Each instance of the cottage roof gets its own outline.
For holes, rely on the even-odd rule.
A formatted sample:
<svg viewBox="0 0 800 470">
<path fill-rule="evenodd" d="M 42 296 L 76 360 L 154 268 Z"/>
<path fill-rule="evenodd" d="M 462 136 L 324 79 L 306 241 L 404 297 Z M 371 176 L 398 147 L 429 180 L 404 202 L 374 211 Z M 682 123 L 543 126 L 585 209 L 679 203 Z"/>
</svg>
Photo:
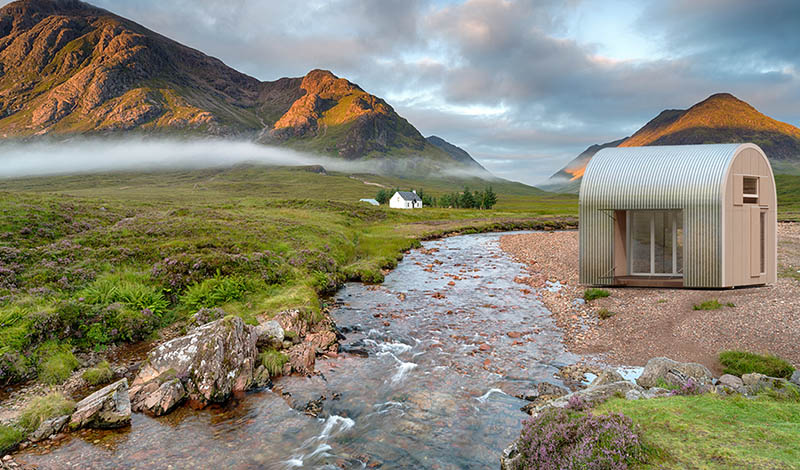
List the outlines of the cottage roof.
<svg viewBox="0 0 800 470">
<path fill-rule="evenodd" d="M 421 201 L 421 199 L 416 193 L 405 191 L 397 191 L 396 194 L 399 194 L 401 198 L 407 201 Z"/>
</svg>

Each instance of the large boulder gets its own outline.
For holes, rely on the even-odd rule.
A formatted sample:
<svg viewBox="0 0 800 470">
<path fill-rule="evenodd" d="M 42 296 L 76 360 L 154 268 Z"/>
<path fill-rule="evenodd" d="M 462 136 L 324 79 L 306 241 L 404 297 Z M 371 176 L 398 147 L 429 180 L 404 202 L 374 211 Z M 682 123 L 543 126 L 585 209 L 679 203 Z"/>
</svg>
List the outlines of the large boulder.
<svg viewBox="0 0 800 470">
<path fill-rule="evenodd" d="M 726 386 L 735 390 L 738 389 L 744 385 L 743 380 L 736 376 L 729 374 L 723 374 L 719 379 L 719 384 Z"/>
<path fill-rule="evenodd" d="M 279 349 L 283 346 L 283 342 L 285 337 L 284 329 L 281 327 L 280 323 L 274 320 L 270 320 L 256 327 L 258 336 L 258 340 L 257 343 L 259 347 L 270 347 Z"/>
<path fill-rule="evenodd" d="M 45 421 L 33 432 L 29 438 L 30 442 L 38 442 L 60 432 L 67 424 L 70 420 L 70 415 L 63 415 L 63 416 L 52 418 Z"/>
<path fill-rule="evenodd" d="M 713 376 L 708 368 L 698 363 L 683 363 L 675 361 L 665 357 L 651 358 L 646 365 L 642 374 L 636 381 L 641 387 L 650 388 L 662 385 L 662 381 L 670 385 L 681 387 L 687 384 L 689 378 L 696 384 L 701 385 L 711 384 L 713 381 Z"/>
<path fill-rule="evenodd" d="M 177 383 L 182 386 L 186 397 L 201 404 L 226 401 L 234 391 L 246 391 L 252 383 L 254 366 L 257 359 L 257 348 L 258 332 L 256 328 L 245 324 L 240 317 L 229 316 L 196 328 L 186 335 L 169 341 L 152 350 L 140 370 L 131 387 L 131 394 L 134 410 L 156 414 L 161 410 L 169 410 L 185 397 Z"/>
<path fill-rule="evenodd" d="M 95 392 L 77 403 L 75 412 L 71 416 L 69 427 L 73 430 L 83 428 L 119 428 L 129 424 L 131 417 L 131 403 L 129 397 L 128 383 L 127 379 L 122 379 Z"/>
</svg>

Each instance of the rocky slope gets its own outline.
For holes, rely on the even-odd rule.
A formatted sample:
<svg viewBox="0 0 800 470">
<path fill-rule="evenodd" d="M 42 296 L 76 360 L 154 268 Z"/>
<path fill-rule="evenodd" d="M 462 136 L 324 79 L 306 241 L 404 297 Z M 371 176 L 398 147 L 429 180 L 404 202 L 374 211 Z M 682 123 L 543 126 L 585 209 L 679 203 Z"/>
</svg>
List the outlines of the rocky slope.
<svg viewBox="0 0 800 470">
<path fill-rule="evenodd" d="M 725 92 L 713 95 L 685 110 L 665 110 L 628 138 L 600 145 L 593 145 L 551 177 L 545 188 L 561 192 L 577 192 L 585 168 L 593 155 L 602 148 L 619 146 L 623 147 L 657 145 L 671 145 L 752 142 L 760 146 L 771 160 L 775 171 L 780 171 L 800 164 L 800 128 L 775 120 L 761 113 L 747 103 Z"/>
<path fill-rule="evenodd" d="M 14 2 L 0 9 L 0 138 L 30 138 L 36 136 L 108 135 L 124 131 L 155 135 L 242 137 L 349 159 L 382 158 L 378 168 L 393 170 L 470 165 L 429 142 L 386 102 L 328 71 L 314 70 L 304 77 L 263 82 L 234 70 L 217 59 L 180 44 L 117 15 L 76 0 L 25 0 Z"/>
</svg>

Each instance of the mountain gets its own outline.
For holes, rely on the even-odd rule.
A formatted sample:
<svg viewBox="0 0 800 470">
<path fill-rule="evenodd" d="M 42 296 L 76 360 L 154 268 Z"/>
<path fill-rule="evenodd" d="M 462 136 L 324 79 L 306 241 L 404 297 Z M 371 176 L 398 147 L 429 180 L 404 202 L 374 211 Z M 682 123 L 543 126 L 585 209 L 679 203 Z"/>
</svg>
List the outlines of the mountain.
<svg viewBox="0 0 800 470">
<path fill-rule="evenodd" d="M 685 110 L 674 109 L 663 111 L 630 137 L 600 145 L 593 145 L 549 179 L 543 188 L 559 192 L 578 192 L 580 179 L 589 161 L 596 152 L 605 147 L 626 147 L 656 145 L 672 145 L 751 142 L 760 146 L 769 158 L 775 172 L 793 172 L 800 168 L 800 128 L 775 120 L 763 114 L 747 103 L 728 93 L 715 94 Z"/>
<path fill-rule="evenodd" d="M 124 132 L 147 135 L 236 137 L 348 159 L 380 159 L 374 167 L 388 172 L 423 171 L 451 166 L 463 169 L 472 165 L 429 142 L 386 102 L 326 70 L 313 70 L 303 77 L 264 82 L 234 70 L 217 59 L 173 41 L 134 22 L 78 0 L 22 0 L 0 8 L 0 138 L 27 139 L 43 136 L 58 138 L 80 135 L 113 135 Z"/>
<path fill-rule="evenodd" d="M 430 136 L 426 138 L 429 143 L 445 151 L 455 160 L 465 164 L 473 169 L 487 171 L 476 161 L 475 161 L 469 153 L 461 148 L 452 144 L 437 136 Z"/>
</svg>

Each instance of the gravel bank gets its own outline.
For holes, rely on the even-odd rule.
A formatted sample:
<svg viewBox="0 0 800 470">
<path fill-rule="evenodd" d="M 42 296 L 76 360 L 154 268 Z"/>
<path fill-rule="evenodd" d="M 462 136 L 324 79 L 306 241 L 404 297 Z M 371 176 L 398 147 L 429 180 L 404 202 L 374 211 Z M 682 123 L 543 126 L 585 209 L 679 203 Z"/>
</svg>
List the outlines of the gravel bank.
<svg viewBox="0 0 800 470">
<path fill-rule="evenodd" d="M 779 273 L 783 273 L 775 285 L 731 290 L 700 290 L 637 288 L 607 288 L 611 295 L 585 304 L 581 301 L 585 287 L 578 285 L 578 234 L 574 231 L 509 235 L 501 238 L 502 249 L 527 266 L 529 275 L 516 281 L 533 287 L 565 332 L 567 347 L 575 353 L 593 355 L 608 363 L 624 365 L 644 365 L 648 359 L 657 356 L 666 356 L 676 360 L 701 362 L 718 374 L 722 371 L 716 358 L 719 351 L 730 349 L 769 352 L 785 358 L 796 365 L 800 365 L 800 231 L 800 224 L 780 224 L 778 229 L 779 243 Z M 718 310 L 704 311 L 693 310 L 693 305 L 716 298 L 724 306 Z M 614 314 L 609 318 L 600 320 L 598 313 L 602 308 Z"/>
</svg>

